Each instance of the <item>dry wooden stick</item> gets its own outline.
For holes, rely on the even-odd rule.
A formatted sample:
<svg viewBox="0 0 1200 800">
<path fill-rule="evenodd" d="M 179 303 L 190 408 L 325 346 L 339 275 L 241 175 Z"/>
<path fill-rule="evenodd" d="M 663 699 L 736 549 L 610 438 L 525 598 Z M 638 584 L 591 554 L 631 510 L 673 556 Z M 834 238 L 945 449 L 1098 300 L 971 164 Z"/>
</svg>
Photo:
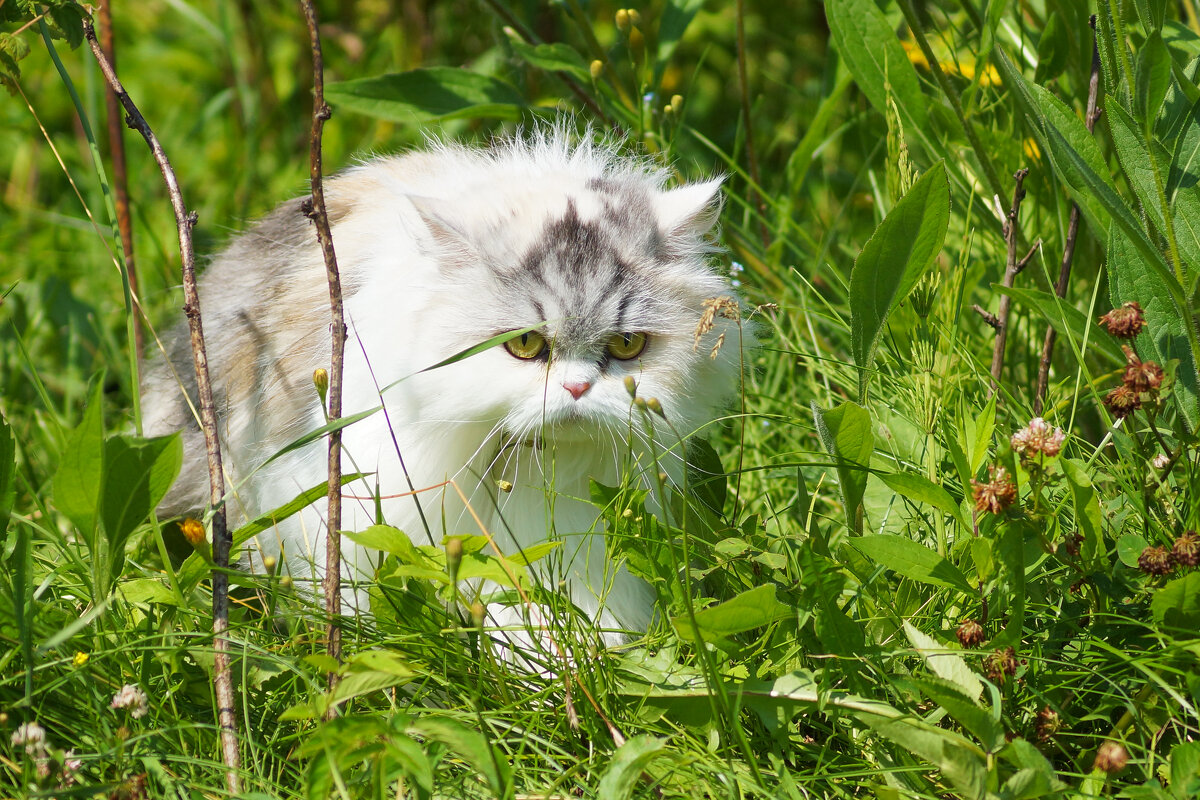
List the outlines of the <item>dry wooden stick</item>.
<svg viewBox="0 0 1200 800">
<path fill-rule="evenodd" d="M 304 203 L 304 212 L 315 225 L 326 268 L 330 299 L 332 338 L 331 364 L 329 379 L 327 416 L 331 422 L 341 417 L 344 349 L 346 334 L 340 277 L 324 199 L 322 175 L 322 135 L 324 123 L 332 113 L 323 96 L 323 60 L 317 16 L 312 0 L 300 0 L 309 32 L 313 65 L 314 106 L 310 142 L 310 164 L 311 198 Z M 327 652 L 332 658 L 341 660 L 341 630 L 338 620 L 340 614 L 341 570 L 340 528 L 341 524 L 341 430 L 334 430 L 328 436 L 328 505 L 326 525 L 326 558 L 323 590 L 328 618 Z M 337 673 L 331 672 L 328 677 L 329 688 L 333 688 L 338 680 Z M 331 717 L 336 713 L 332 706 L 327 716 Z"/>
<path fill-rule="evenodd" d="M 1069 218 L 1068 229 L 1058 279 L 1055 285 L 1056 295 L 1060 298 L 1065 298 L 1080 224 L 1080 210 L 1078 204 L 1072 203 Z M 1032 407 L 1036 417 L 1041 415 L 1048 386 L 1048 375 L 1052 357 L 1052 353 L 1056 338 L 1056 330 L 1051 324 L 1047 326 L 1039 367 L 1038 381 Z M 1098 104 L 1101 66 L 1097 42 L 1094 38 L 1090 80 L 1085 123 L 1089 132 L 1094 132 L 1094 128 L 1101 112 Z M 1095 28 L 1095 15 L 1090 23 Z"/>
<path fill-rule="evenodd" d="M 127 166 L 122 123 L 123 113 L 119 99 L 111 86 L 106 84 L 105 96 L 109 146 L 113 169 L 113 186 L 117 223 L 130 289 L 135 305 L 134 319 L 135 357 L 140 360 L 144 351 L 144 335 L 143 322 L 140 310 L 140 298 L 135 260 L 128 190 Z M 117 63 L 109 0 L 101 0 L 98 9 L 100 46 L 115 71 Z"/>
<path fill-rule="evenodd" d="M 191 347 L 196 375 L 201 427 L 205 438 L 209 470 L 214 547 L 213 592 L 214 666 L 214 686 L 217 698 L 222 760 L 226 767 L 226 786 L 231 795 L 240 793 L 240 752 L 238 747 L 235 706 L 229 666 L 228 613 L 228 566 L 231 543 L 226 522 L 223 475 L 216 417 L 204 340 L 196 278 L 192 230 L 197 220 L 196 214 L 187 210 L 175 173 L 161 145 L 150 127 L 120 82 L 113 67 L 99 45 L 91 20 L 84 18 L 83 25 L 85 35 L 104 76 L 126 113 L 125 122 L 145 139 L 163 176 L 173 208 L 178 232 L 185 303 L 183 309 L 189 325 Z"/>
<path fill-rule="evenodd" d="M 1015 181 L 1012 203 L 1004 228 L 1007 254 L 1006 267 L 1002 285 L 1007 288 L 1012 288 L 1016 276 L 1028 262 L 1039 245 L 1040 241 L 1034 244 L 1027 255 L 1022 259 L 1017 259 L 1017 245 L 1019 237 L 1018 219 L 1020 206 L 1025 194 L 1023 182 L 1028 173 L 1028 168 L 1021 168 L 1013 176 Z M 991 365 L 992 384 L 989 397 L 997 390 L 1002 372 L 1008 327 L 1011 310 L 1012 298 L 1005 294 L 1000 297 L 999 309 L 994 324 L 989 321 L 996 330 L 996 337 Z"/>
</svg>

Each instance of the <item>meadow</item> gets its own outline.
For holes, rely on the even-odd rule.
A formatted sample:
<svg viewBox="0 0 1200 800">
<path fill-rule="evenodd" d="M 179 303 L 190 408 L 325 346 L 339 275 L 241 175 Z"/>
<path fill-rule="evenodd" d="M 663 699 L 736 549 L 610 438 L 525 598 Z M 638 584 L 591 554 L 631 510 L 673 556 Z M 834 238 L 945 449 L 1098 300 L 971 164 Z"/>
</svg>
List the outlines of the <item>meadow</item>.
<svg viewBox="0 0 1200 800">
<path fill-rule="evenodd" d="M 369 155 L 418 147 L 428 133 L 469 142 L 565 115 L 671 167 L 680 180 L 727 175 L 716 260 L 742 298 L 738 314 L 755 332 L 738 401 L 692 450 L 705 475 L 678 497 L 680 525 L 656 518 L 628 488 L 595 486 L 597 513 L 631 569 L 654 583 L 662 615 L 644 637 L 621 649 L 584 648 L 545 674 L 514 673 L 451 580 L 463 550 L 504 580 L 477 538 L 455 548 L 394 546 L 378 580 L 391 599 L 367 619 L 344 618 L 342 659 L 327 656 L 324 610 L 286 577 L 231 571 L 230 637 L 241 798 L 959 798 L 1114 797 L 1160 800 L 1200 797 L 1200 501 L 1200 344 L 1195 313 L 1200 281 L 1200 6 L 1159 0 L 828 0 L 820 2 L 656 0 L 635 8 L 591 0 L 360 0 L 319 3 L 330 118 L 323 133 L 327 174 Z M 122 247 L 104 79 L 81 30 L 87 10 L 69 0 L 0 0 L 0 328 L 0 797 L 231 797 L 217 729 L 210 543 L 153 510 L 178 466 L 174 442 L 139 437 L 139 338 L 147 352 L 183 316 L 175 220 L 159 169 L 134 131 L 124 131 L 133 258 Z M 147 0 L 112 8 L 118 74 L 176 168 L 201 260 L 279 202 L 308 192 L 313 64 L 298 3 Z M 273 523 L 237 522 L 236 542 Z"/>
</svg>

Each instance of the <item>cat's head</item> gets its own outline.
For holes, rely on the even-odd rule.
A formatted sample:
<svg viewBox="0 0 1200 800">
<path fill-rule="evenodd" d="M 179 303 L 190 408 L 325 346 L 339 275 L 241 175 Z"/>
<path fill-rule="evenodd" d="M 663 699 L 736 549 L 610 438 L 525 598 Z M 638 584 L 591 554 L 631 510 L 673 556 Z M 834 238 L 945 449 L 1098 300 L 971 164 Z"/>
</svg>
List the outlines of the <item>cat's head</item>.
<svg viewBox="0 0 1200 800">
<path fill-rule="evenodd" d="M 658 398 L 667 417 L 683 436 L 709 421 L 736 389 L 743 335 L 733 314 L 712 316 L 705 301 L 732 294 L 728 284 L 705 263 L 712 247 L 706 238 L 719 212 L 719 180 L 666 189 L 664 173 L 599 146 L 579 150 L 540 142 L 540 152 L 517 143 L 488 160 L 488 177 L 452 196 L 411 198 L 426 228 L 424 249 L 436 259 L 454 306 L 450 313 L 455 336 L 464 346 L 509 331 L 536 328 L 465 362 L 479 380 L 478 396 L 455 399 L 461 409 L 478 402 L 510 437 L 568 442 L 605 437 L 629 428 L 631 400 L 625 379 L 632 377 L 642 398 Z M 696 335 L 706 318 L 712 330 Z M 713 351 L 722 333 L 724 344 Z"/>
</svg>

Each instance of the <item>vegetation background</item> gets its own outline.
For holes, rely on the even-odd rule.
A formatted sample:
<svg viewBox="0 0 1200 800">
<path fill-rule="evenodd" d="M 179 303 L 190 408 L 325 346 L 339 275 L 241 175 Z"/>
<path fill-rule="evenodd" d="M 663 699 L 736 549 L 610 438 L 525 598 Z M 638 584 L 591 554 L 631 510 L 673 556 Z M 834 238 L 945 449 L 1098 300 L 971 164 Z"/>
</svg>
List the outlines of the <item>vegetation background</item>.
<svg viewBox="0 0 1200 800">
<path fill-rule="evenodd" d="M 1194 1 L 830 0 L 826 3 L 658 0 L 628 10 L 604 1 L 361 0 L 319 3 L 333 118 L 324 129 L 327 166 L 419 145 L 428 132 L 475 141 L 564 110 L 675 166 L 681 178 L 726 173 L 722 261 L 760 332 L 737 413 L 711 438 L 728 486 L 706 485 L 686 531 L 617 511 L 638 500 L 616 490 L 596 496 L 616 541 L 644 532 L 661 544 L 630 564 L 655 579 L 668 618 L 633 649 L 595 652 L 552 678 L 514 677 L 455 606 L 447 578 L 393 584 L 411 613 L 348 624 L 345 665 L 328 663 L 319 611 L 278 578 L 235 575 L 233 630 L 244 797 L 1120 797 L 1181 799 L 1200 795 L 1200 575 L 1197 566 L 1197 280 L 1200 270 L 1200 21 Z M 210 592 L 203 552 L 151 514 L 176 451 L 136 437 L 134 330 L 114 235 L 102 78 L 78 28 L 84 9 L 66 1 L 0 0 L 0 372 L 0 796 L 212 797 L 224 793 L 211 682 Z M 307 192 L 311 67 L 304 21 L 296 3 L 149 0 L 113 7 L 119 73 L 177 169 L 202 255 L 284 199 Z M 140 140 L 127 133 L 137 275 L 148 344 L 179 316 L 179 256 L 163 181 Z M 1047 326 L 1057 332 L 1043 400 L 1036 390 Z M 1084 122 L 1094 68 L 1100 113 L 1094 136 Z M 1132 301 L 1141 307 L 1100 327 L 1099 315 Z M 447 568 L 444 552 L 407 556 Z M 343 673 L 339 690 L 326 690 L 325 669 Z"/>
</svg>

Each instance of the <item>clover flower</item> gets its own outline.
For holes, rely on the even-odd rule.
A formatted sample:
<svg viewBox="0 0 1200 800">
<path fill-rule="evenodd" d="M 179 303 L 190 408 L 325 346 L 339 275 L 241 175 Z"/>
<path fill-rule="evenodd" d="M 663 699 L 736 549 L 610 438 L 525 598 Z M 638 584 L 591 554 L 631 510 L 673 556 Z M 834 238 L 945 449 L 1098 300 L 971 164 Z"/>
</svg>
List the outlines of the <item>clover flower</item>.
<svg viewBox="0 0 1200 800">
<path fill-rule="evenodd" d="M 1061 428 L 1053 427 L 1040 417 L 1035 417 L 1028 425 L 1012 435 L 1011 440 L 1012 449 L 1023 460 L 1029 460 L 1041 455 L 1049 457 L 1057 456 L 1060 452 L 1066 435 Z"/>
<path fill-rule="evenodd" d="M 149 711 L 149 705 L 148 698 L 144 691 L 135 685 L 125 684 L 114 696 L 110 705 L 114 709 L 128 709 L 131 718 L 139 719 L 147 715 Z"/>
<path fill-rule="evenodd" d="M 1129 339 L 1136 337 L 1145 326 L 1146 322 L 1140 305 L 1136 302 L 1126 302 L 1120 308 L 1114 309 L 1099 318 L 1099 322 L 1110 334 L 1118 338 Z"/>
<path fill-rule="evenodd" d="M 26 722 L 21 724 L 11 737 L 12 747 L 24 747 L 26 754 L 35 757 L 44 757 L 47 748 L 45 731 L 37 722 Z"/>
<path fill-rule="evenodd" d="M 1017 490 L 1015 484 L 1004 467 L 997 467 L 993 465 L 989 467 L 990 482 L 980 483 L 972 478 L 974 507 L 976 511 L 998 514 L 1005 508 L 1013 504 L 1017 498 Z"/>
</svg>

